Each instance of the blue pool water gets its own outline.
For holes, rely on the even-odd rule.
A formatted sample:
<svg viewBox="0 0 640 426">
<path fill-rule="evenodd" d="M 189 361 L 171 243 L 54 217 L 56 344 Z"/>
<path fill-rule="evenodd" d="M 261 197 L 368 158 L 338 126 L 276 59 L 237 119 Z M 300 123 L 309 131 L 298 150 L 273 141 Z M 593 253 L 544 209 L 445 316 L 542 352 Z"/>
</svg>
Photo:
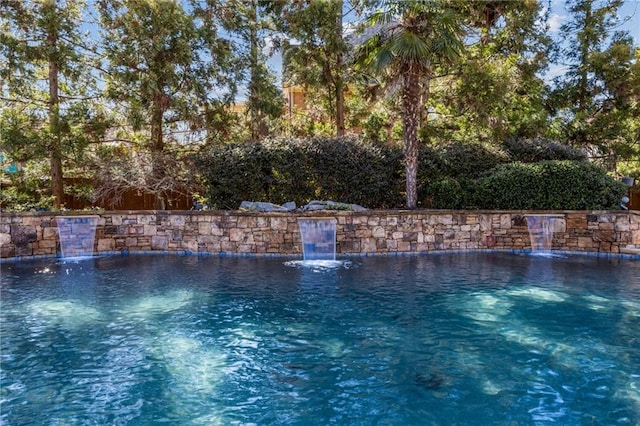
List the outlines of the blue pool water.
<svg viewBox="0 0 640 426">
<path fill-rule="evenodd" d="M 498 253 L 389 258 L 354 258 L 342 265 L 307 267 L 280 259 L 150 256 L 115 256 L 64 263 L 61 259 L 2 263 L 0 310 L 1 364 L 0 425 L 235 425 L 527 425 L 640 424 L 640 261 L 577 257 L 549 259 Z"/>
</svg>

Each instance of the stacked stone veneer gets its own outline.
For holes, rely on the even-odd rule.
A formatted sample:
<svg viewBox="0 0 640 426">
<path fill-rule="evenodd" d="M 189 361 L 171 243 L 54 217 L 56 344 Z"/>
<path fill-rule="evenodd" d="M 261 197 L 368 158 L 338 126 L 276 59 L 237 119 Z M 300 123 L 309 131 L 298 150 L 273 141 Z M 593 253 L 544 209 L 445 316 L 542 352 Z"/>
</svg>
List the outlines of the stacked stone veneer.
<svg viewBox="0 0 640 426">
<path fill-rule="evenodd" d="M 528 212 L 456 211 L 395 211 L 327 212 L 312 214 L 231 212 L 212 211 L 111 211 L 85 214 L 99 216 L 95 240 L 95 253 L 152 251 L 224 254 L 296 255 L 301 253 L 301 240 L 297 221 L 298 217 L 327 216 L 337 218 L 337 251 L 341 254 L 384 254 L 422 252 L 441 250 L 514 250 L 529 249 L 530 243 L 525 216 Z M 640 249 L 640 214 L 636 212 L 614 211 L 565 211 L 561 212 L 539 212 L 557 214 L 561 219 L 556 223 L 553 244 L 554 250 L 638 254 Z M 39 213 L 3 213 L 0 217 L 1 258 L 29 256 L 54 256 L 61 253 L 56 218 L 65 214 Z"/>
</svg>

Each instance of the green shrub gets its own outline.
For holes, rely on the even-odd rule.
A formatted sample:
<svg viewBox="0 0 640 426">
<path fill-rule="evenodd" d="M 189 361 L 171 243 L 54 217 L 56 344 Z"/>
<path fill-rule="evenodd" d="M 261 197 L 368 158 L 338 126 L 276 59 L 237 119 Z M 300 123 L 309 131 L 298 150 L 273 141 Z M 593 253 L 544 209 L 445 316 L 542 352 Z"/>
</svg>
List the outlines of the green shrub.
<svg viewBox="0 0 640 426">
<path fill-rule="evenodd" d="M 421 207 L 433 207 L 433 184 L 443 177 L 441 173 L 443 168 L 442 161 L 437 151 L 429 145 L 421 145 L 418 154 L 418 205 Z M 400 166 L 404 173 L 404 156 L 399 159 Z M 401 178 L 404 186 L 404 174 Z"/>
<path fill-rule="evenodd" d="M 310 139 L 283 139 L 267 140 L 261 143 L 238 143 L 214 147 L 197 161 L 207 189 L 205 196 L 210 207 L 224 209 L 237 209 L 242 201 L 265 201 L 280 204 L 290 201 L 303 205 L 314 199 L 359 204 L 369 208 L 396 208 L 404 206 L 405 174 L 404 157 L 401 147 L 360 141 L 354 138 L 319 138 Z M 585 161 L 546 161 L 538 163 L 503 163 L 506 157 L 501 151 L 474 144 L 453 143 L 435 147 L 424 146 L 420 148 L 418 171 L 418 186 L 419 206 L 450 209 L 471 208 L 494 209 L 563 209 L 572 210 L 617 208 L 620 198 L 626 193 L 626 187 L 610 177 L 601 169 Z"/>
<path fill-rule="evenodd" d="M 15 173 L 2 173 L 2 187 L 0 190 L 0 209 L 10 211 L 49 210 L 53 207 L 54 198 L 50 194 L 50 180 L 46 178 L 48 165 L 48 161 L 41 161 L 35 160 L 29 162 Z"/>
<path fill-rule="evenodd" d="M 617 208 L 620 199 L 626 192 L 624 185 L 607 175 L 604 170 L 585 161 L 544 161 L 544 162 L 528 164 L 522 163 L 512 163 L 499 166 L 488 175 L 480 180 L 475 201 L 476 207 L 490 209 L 539 209 L 562 210 L 581 210 Z"/>
<path fill-rule="evenodd" d="M 508 154 L 511 160 L 515 162 L 532 163 L 549 160 L 576 160 L 574 161 L 586 160 L 586 156 L 581 152 L 561 143 L 540 138 L 532 139 L 511 139 L 503 142 L 502 147 Z"/>
<path fill-rule="evenodd" d="M 364 143 L 356 138 L 317 138 L 309 140 L 305 143 L 306 151 L 306 157 L 311 174 L 310 178 L 315 188 L 313 198 L 317 199 L 359 204 L 365 206 L 375 206 L 379 208 L 387 208 L 401 206 L 403 201 L 399 190 L 404 182 L 404 177 L 401 171 L 403 166 L 401 150 L 379 143 Z"/>
<path fill-rule="evenodd" d="M 202 171 L 208 188 L 207 194 L 208 204 L 212 207 L 222 209 L 236 209 L 242 201 L 255 194 L 263 194 L 270 176 L 270 170 L 266 167 L 268 163 L 265 158 L 267 153 L 263 146 L 259 144 L 243 143 L 217 146 L 196 162 Z"/>
<path fill-rule="evenodd" d="M 403 166 L 401 150 L 378 143 L 364 143 L 353 138 L 317 138 L 309 139 L 286 139 L 270 140 L 259 143 L 238 143 L 215 147 L 197 161 L 207 188 L 207 204 L 212 208 L 236 209 L 243 200 L 264 201 L 280 204 L 290 201 L 303 205 L 314 199 L 329 200 L 346 203 L 354 203 L 373 208 L 388 208 L 401 206 L 403 202 L 401 190 L 404 178 L 401 172 Z"/>
<path fill-rule="evenodd" d="M 431 207 L 439 209 L 460 209 L 464 203 L 465 195 L 465 190 L 461 184 L 454 178 L 448 177 L 444 177 L 433 182 L 428 188 L 428 192 L 432 200 Z"/>
<path fill-rule="evenodd" d="M 457 178 L 467 178 L 471 179 L 480 177 L 493 168 L 508 161 L 508 155 L 496 147 L 475 142 L 467 142 L 455 141 L 440 145 L 436 148 L 439 158 L 440 175 Z"/>
</svg>

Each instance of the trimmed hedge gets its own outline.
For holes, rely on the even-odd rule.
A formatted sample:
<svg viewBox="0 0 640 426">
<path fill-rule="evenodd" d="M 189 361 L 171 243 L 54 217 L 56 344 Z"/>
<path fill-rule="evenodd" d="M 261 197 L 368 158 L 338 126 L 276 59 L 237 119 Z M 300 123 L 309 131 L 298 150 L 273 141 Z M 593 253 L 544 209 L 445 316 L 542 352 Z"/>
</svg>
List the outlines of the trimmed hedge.
<svg viewBox="0 0 640 426">
<path fill-rule="evenodd" d="M 581 210 L 618 208 L 621 198 L 628 192 L 626 187 L 606 174 L 603 169 L 584 161 L 568 161 L 545 161 L 533 164 L 515 163 L 499 166 L 479 182 L 476 203 L 483 208 L 494 209 L 518 209 Z"/>
<path fill-rule="evenodd" d="M 312 138 L 314 139 L 269 140 L 259 143 L 238 143 L 213 148 L 200 158 L 197 162 L 206 183 L 208 204 L 211 208 L 236 209 L 242 201 L 266 201 L 278 204 L 294 201 L 300 206 L 314 199 L 360 204 L 367 207 L 390 208 L 401 206 L 403 202 L 402 190 L 405 176 L 399 171 L 402 164 L 402 150 L 381 144 L 364 143 L 356 138 Z"/>
<path fill-rule="evenodd" d="M 381 143 L 364 142 L 355 138 L 286 139 L 267 140 L 261 143 L 238 143 L 213 147 L 196 161 L 205 183 L 207 203 L 210 208 L 237 209 L 242 201 L 265 201 L 280 204 L 290 201 L 303 205 L 314 199 L 359 204 L 369 208 L 400 208 L 404 206 L 405 172 L 402 148 Z M 617 208 L 620 199 L 626 192 L 626 187 L 608 176 L 605 171 L 585 161 L 570 161 L 563 158 L 577 153 L 552 142 L 549 148 L 545 140 L 505 143 L 505 151 L 475 143 L 449 143 L 434 147 L 421 146 L 419 155 L 418 182 L 419 207 L 454 209 L 598 209 Z M 515 156 L 528 161 L 538 158 L 559 156 L 562 161 L 555 160 L 529 163 L 522 162 L 506 163 Z"/>
<path fill-rule="evenodd" d="M 557 142 L 551 141 L 541 138 L 535 138 L 533 139 L 511 139 L 502 143 L 502 148 L 509 156 L 512 162 L 534 163 L 549 160 L 572 160 L 577 161 L 588 160 L 585 154 L 575 149 Z"/>
<path fill-rule="evenodd" d="M 462 178 L 473 179 L 481 177 L 490 170 L 501 164 L 509 162 L 509 156 L 499 148 L 475 142 L 463 142 L 457 141 L 439 145 L 436 148 L 440 162 L 440 175 L 456 178 Z"/>
</svg>

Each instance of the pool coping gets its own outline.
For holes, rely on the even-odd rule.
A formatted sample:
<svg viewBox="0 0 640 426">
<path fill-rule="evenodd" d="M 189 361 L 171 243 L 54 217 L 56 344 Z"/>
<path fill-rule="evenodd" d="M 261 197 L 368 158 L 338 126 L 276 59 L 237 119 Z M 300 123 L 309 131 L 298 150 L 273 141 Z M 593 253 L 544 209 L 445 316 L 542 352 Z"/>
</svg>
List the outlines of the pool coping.
<svg viewBox="0 0 640 426">
<path fill-rule="evenodd" d="M 167 256 L 186 257 L 237 258 L 259 259 L 264 258 L 298 260 L 303 260 L 300 254 L 263 253 L 205 252 L 176 251 L 164 250 L 148 250 L 138 251 L 123 250 L 101 252 L 85 258 L 98 258 L 112 256 Z M 336 260 L 356 258 L 375 257 L 423 257 L 435 255 L 484 254 L 499 253 L 521 255 L 532 255 L 532 249 L 478 249 L 450 250 L 437 250 L 414 252 L 363 253 L 341 253 L 336 256 Z M 626 253 L 592 252 L 580 251 L 554 250 L 543 254 L 550 254 L 549 258 L 560 257 L 577 257 L 630 260 L 635 261 L 640 261 L 640 254 Z M 0 264 L 32 260 L 65 259 L 60 253 L 55 256 L 43 255 L 22 256 L 0 259 Z"/>
</svg>

